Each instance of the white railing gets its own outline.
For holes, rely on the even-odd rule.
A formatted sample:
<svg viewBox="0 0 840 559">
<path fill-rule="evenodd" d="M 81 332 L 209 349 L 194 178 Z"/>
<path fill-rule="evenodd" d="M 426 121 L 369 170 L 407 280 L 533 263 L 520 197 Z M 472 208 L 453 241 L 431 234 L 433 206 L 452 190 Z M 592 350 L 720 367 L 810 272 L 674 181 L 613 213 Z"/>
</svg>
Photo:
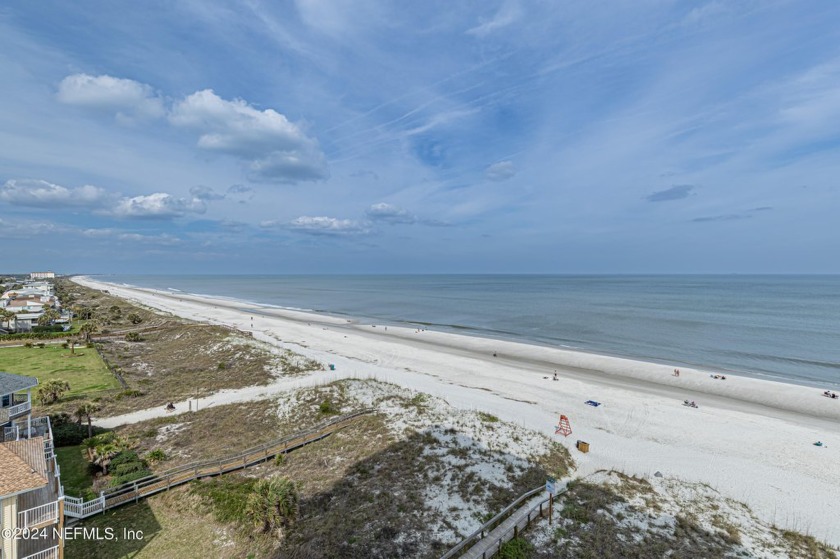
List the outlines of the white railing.
<svg viewBox="0 0 840 559">
<path fill-rule="evenodd" d="M 12 406 L 5 408 L 8 413 L 9 417 L 11 417 L 31 410 L 31 401 L 25 401 L 25 402 Z"/>
<path fill-rule="evenodd" d="M 105 500 L 104 496 L 98 497 L 91 501 L 86 501 L 81 498 L 77 498 L 65 495 L 64 499 L 65 501 L 64 509 L 65 515 L 77 518 L 84 518 L 95 513 L 100 512 L 105 510 Z"/>
<path fill-rule="evenodd" d="M 21 559 L 58 559 L 59 555 L 59 547 L 57 545 L 53 547 L 39 552 L 28 556 Z"/>
<path fill-rule="evenodd" d="M 22 529 L 34 528 L 39 527 L 45 524 L 51 524 L 58 521 L 58 502 L 55 501 L 50 503 L 29 509 L 18 513 L 18 527 Z"/>
</svg>

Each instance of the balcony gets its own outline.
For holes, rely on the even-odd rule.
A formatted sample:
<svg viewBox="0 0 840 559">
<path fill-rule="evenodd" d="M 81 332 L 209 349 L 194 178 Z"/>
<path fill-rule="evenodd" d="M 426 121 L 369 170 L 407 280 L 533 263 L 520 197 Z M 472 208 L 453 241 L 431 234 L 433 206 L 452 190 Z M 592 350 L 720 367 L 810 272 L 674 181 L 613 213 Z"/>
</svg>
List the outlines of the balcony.
<svg viewBox="0 0 840 559">
<path fill-rule="evenodd" d="M 21 529 L 39 529 L 56 523 L 59 519 L 59 509 L 57 500 L 49 503 L 25 510 L 18 513 L 18 522 L 17 527 Z"/>
<path fill-rule="evenodd" d="M 18 417 L 31 411 L 31 401 L 24 401 L 15 405 L 3 408 L 0 408 L 0 424 L 6 423 Z"/>
<path fill-rule="evenodd" d="M 21 420 L 16 421 L 10 426 L 4 428 L 2 434 L 2 441 L 18 440 L 40 436 L 44 437 L 45 441 L 52 441 L 52 432 L 48 417 L 44 416 L 42 417 L 32 418 L 31 421 Z"/>
</svg>

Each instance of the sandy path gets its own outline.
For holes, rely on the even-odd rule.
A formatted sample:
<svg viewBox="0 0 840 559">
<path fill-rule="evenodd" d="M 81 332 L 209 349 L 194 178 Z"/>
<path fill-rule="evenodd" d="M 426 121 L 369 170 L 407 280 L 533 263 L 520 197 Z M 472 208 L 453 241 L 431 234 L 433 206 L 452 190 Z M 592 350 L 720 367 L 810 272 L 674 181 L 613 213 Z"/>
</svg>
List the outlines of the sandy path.
<svg viewBox="0 0 840 559">
<path fill-rule="evenodd" d="M 270 386 L 220 392 L 198 402 L 200 407 L 252 400 L 339 378 L 373 377 L 443 397 L 455 407 L 483 410 L 552 435 L 558 413 L 569 415 L 575 433 L 563 443 L 571 447 L 577 437 L 590 441 L 592 451 L 584 455 L 572 450 L 582 475 L 600 468 L 617 468 L 633 474 L 649 475 L 658 470 L 667 475 L 708 483 L 728 496 L 747 502 L 761 518 L 788 528 L 807 531 L 838 545 L 840 539 L 840 452 L 840 402 L 821 397 L 818 389 L 732 376 L 725 381 L 709 379 L 709 373 L 682 368 L 679 379 L 670 375 L 674 367 L 543 347 L 436 332 L 356 324 L 339 318 L 261 307 L 244 303 L 102 284 L 81 277 L 79 282 L 183 317 L 220 323 L 255 332 L 255 337 L 337 366 L 335 373 L 318 373 L 302 378 L 279 380 Z M 131 422 L 167 413 L 161 408 L 99 421 L 103 425 Z M 699 410 L 680 405 L 685 398 L 699 402 Z M 582 404 L 590 398 L 604 403 L 599 409 Z M 811 445 L 817 439 L 828 443 L 827 449 Z M 562 380 L 547 380 L 556 369 Z M 180 412 L 187 406 L 184 402 L 176 404 Z"/>
</svg>

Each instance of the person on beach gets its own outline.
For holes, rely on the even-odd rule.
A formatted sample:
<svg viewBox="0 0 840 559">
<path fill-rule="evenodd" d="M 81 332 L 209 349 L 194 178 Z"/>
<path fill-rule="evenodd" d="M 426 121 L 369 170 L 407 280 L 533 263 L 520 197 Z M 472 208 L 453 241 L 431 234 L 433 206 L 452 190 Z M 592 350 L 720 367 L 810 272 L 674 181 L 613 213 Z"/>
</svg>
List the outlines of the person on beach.
<svg viewBox="0 0 840 559">
<path fill-rule="evenodd" d="M 556 381 L 558 380 L 558 377 L 556 371 L 555 371 L 553 376 L 553 380 Z"/>
<path fill-rule="evenodd" d="M 679 369 L 674 369 L 674 373 L 673 376 L 678 377 L 680 376 L 680 372 Z"/>
</svg>

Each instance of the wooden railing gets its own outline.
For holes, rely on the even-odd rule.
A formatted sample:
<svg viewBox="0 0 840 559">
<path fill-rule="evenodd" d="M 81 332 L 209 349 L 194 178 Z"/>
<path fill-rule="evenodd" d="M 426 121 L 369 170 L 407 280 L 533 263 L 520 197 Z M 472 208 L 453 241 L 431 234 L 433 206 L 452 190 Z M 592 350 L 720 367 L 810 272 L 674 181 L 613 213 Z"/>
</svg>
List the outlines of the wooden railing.
<svg viewBox="0 0 840 559">
<path fill-rule="evenodd" d="M 136 502 L 140 499 L 199 478 L 219 475 L 264 462 L 279 454 L 283 454 L 324 438 L 374 410 L 369 409 L 336 418 L 317 426 L 250 449 L 237 455 L 215 460 L 190 464 L 169 470 L 104 490 L 97 499 L 91 501 L 65 496 L 64 512 L 67 517 L 83 518 L 126 503 Z"/>
<path fill-rule="evenodd" d="M 484 559 L 490 559 L 500 552 L 504 544 L 516 537 L 534 521 L 544 517 L 545 512 L 548 508 L 549 498 L 548 496 L 536 503 L 518 520 L 510 527 L 502 533 L 493 537 L 492 541 L 488 542 L 482 551 L 480 557 L 477 553 L 474 557 Z M 545 488 L 540 488 L 541 492 Z"/>
<path fill-rule="evenodd" d="M 483 539 L 505 519 L 518 509 L 521 503 L 538 494 L 545 489 L 541 486 L 525 493 L 519 497 L 507 507 L 454 547 L 448 552 L 441 557 L 441 559 L 450 559 L 461 556 L 470 546 Z"/>
</svg>

